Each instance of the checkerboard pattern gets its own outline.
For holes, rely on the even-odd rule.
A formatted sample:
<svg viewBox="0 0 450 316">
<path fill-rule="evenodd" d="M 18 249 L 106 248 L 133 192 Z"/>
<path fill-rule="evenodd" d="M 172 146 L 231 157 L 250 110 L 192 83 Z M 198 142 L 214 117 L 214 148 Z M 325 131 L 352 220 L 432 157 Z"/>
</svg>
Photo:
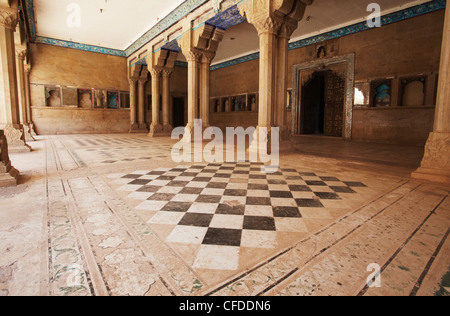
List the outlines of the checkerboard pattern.
<svg viewBox="0 0 450 316">
<path fill-rule="evenodd" d="M 318 211 L 324 208 L 324 201 L 339 200 L 343 194 L 356 194 L 356 188 L 366 188 L 364 183 L 343 181 L 335 177 L 322 176 L 309 172 L 302 172 L 295 169 L 280 169 L 274 173 L 267 174 L 261 172 L 262 164 L 256 163 L 241 162 L 237 163 L 198 164 L 191 166 L 181 166 L 171 169 L 159 169 L 152 171 L 139 171 L 118 177 L 124 185 L 117 190 L 132 192 L 127 197 L 142 200 L 137 210 L 155 212 L 147 223 L 154 225 L 172 225 L 173 229 L 166 239 L 167 243 L 190 244 L 201 245 L 194 267 L 199 268 L 233 270 L 238 269 L 239 247 L 259 248 L 276 248 L 277 232 L 307 232 L 307 228 L 302 220 L 303 214 L 312 210 Z"/>
</svg>

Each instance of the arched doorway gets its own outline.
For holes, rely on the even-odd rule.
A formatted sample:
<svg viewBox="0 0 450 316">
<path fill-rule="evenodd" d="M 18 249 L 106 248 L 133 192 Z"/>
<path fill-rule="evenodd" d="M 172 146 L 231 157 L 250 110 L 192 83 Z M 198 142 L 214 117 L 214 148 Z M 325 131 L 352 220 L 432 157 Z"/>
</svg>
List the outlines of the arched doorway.
<svg viewBox="0 0 450 316">
<path fill-rule="evenodd" d="M 352 133 L 353 102 L 354 96 L 354 54 L 347 55 L 318 60 L 294 66 L 293 72 L 294 76 L 293 105 L 292 109 L 293 111 L 292 130 L 294 135 L 319 135 L 351 139 Z"/>
</svg>

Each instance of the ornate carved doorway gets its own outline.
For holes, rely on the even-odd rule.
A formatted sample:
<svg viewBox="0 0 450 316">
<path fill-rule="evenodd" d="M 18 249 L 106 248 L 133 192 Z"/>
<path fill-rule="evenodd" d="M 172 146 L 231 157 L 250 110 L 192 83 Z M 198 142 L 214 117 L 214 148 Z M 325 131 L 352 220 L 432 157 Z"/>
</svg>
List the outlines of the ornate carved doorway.
<svg viewBox="0 0 450 316">
<path fill-rule="evenodd" d="M 341 57 L 336 57 L 328 59 L 322 59 L 308 63 L 294 66 L 293 117 L 293 133 L 297 135 L 321 135 L 351 139 L 353 97 L 354 89 L 354 54 Z"/>
</svg>

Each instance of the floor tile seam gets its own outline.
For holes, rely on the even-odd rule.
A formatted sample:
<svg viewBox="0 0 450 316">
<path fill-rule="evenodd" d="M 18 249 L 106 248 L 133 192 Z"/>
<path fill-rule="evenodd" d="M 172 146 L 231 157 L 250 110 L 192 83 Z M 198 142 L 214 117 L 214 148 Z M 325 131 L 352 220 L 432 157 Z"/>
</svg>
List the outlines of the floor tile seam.
<svg viewBox="0 0 450 316">
<path fill-rule="evenodd" d="M 144 241 L 138 234 L 122 213 L 119 209 L 120 208 L 114 200 L 108 197 L 115 191 L 110 186 L 97 176 L 92 176 L 88 178 L 99 193 L 104 197 L 104 201 L 106 205 L 119 220 L 133 239 L 141 248 L 144 252 L 151 260 L 152 265 L 158 273 L 161 280 L 167 288 L 174 296 L 187 294 L 175 288 L 175 286 L 172 281 L 171 273 L 160 260 L 153 255 L 151 249 L 146 246 Z M 185 261 L 182 257 L 178 254 L 163 240 L 143 221 L 141 217 L 134 213 L 127 203 L 120 197 L 116 196 L 128 210 L 132 214 L 139 219 L 141 225 L 144 225 L 147 230 L 151 232 L 152 236 L 161 244 L 170 255 L 176 258 L 183 263 L 183 265 L 189 273 L 204 285 L 209 284 L 201 278 Z M 106 196 L 97 188 L 96 181 L 102 181 L 104 186 L 110 191 Z M 98 179 L 93 179 L 95 177 Z"/>
<path fill-rule="evenodd" d="M 55 285 L 56 275 L 58 271 L 55 270 L 57 257 L 56 252 L 56 242 L 69 234 L 71 236 L 70 240 L 75 243 L 72 250 L 76 253 L 76 257 L 80 264 L 84 263 L 77 239 L 72 221 L 69 218 L 67 202 L 67 196 L 61 178 L 49 179 L 48 174 L 49 167 L 50 167 L 59 173 L 58 162 L 58 157 L 55 152 L 56 150 L 51 137 L 46 137 L 45 166 L 45 171 L 47 207 L 47 222 L 48 236 L 47 240 L 48 270 L 48 295 L 54 295 L 56 290 Z M 54 235 L 57 230 L 53 222 L 55 219 L 55 210 L 52 204 L 55 187 L 57 184 L 62 191 L 60 193 L 63 201 L 58 201 L 64 204 L 66 210 L 65 212 L 68 219 L 66 221 L 66 230 L 63 234 L 59 234 L 56 238 Z M 70 264 L 63 262 L 64 267 L 67 268 Z M 61 218 L 61 214 L 58 214 L 57 218 Z"/>
<path fill-rule="evenodd" d="M 53 181 L 59 183 L 60 191 L 64 196 L 63 200 L 57 200 L 64 205 L 64 213 L 65 221 L 64 225 L 65 229 L 63 233 L 58 231 L 62 228 L 61 224 L 55 225 L 54 220 L 61 220 L 62 214 L 55 214 L 56 209 L 51 205 L 52 198 L 50 195 L 55 193 L 50 191 L 55 190 L 55 183 L 49 191 L 48 201 L 49 207 L 48 223 L 49 235 L 48 239 L 49 263 L 49 272 L 50 276 L 49 285 L 50 295 L 54 295 L 55 289 L 53 288 L 55 279 L 56 280 L 60 278 L 56 275 L 61 271 L 68 271 L 70 266 L 76 264 L 82 266 L 86 276 L 86 281 L 88 284 L 89 291 L 91 295 L 94 294 L 89 272 L 85 267 L 85 260 L 75 224 L 71 215 L 71 208 L 68 203 L 67 196 L 64 186 L 63 181 Z M 56 249 L 58 242 L 65 239 L 69 239 L 73 244 L 72 248 L 63 247 L 69 249 L 75 252 L 76 262 L 57 262 L 53 260 L 58 258 L 58 250 Z M 64 268 L 59 268 L 57 272 L 55 269 L 56 266 L 61 266 Z M 56 232 L 58 235 L 54 236 Z"/>
<path fill-rule="evenodd" d="M 339 219 L 322 229 L 310 236 L 298 242 L 294 245 L 289 247 L 270 258 L 269 258 L 246 271 L 233 279 L 228 281 L 209 291 L 206 295 L 212 295 L 222 290 L 231 284 L 236 282 L 241 279 L 254 272 L 257 271 L 266 265 L 271 263 L 279 258 L 284 255 L 293 250 L 303 243 L 311 239 L 312 237 L 317 236 L 324 232 L 343 220 L 355 214 L 374 203 L 375 203 L 388 195 L 392 192 L 398 190 L 404 186 L 405 186 L 411 181 L 405 180 L 400 184 L 393 188 L 391 188 L 380 195 L 376 198 L 367 203 L 356 210 L 345 216 Z M 294 270 L 298 270 L 298 266 L 292 269 Z M 266 291 L 263 291 L 258 294 L 261 295 Z M 318 255 L 322 254 L 324 252 L 319 252 Z M 397 200 L 391 204 L 392 206 Z"/>
<path fill-rule="evenodd" d="M 436 212 L 444 202 L 449 196 L 448 192 L 441 200 L 426 217 L 407 238 L 405 241 L 387 261 L 381 268 L 380 274 L 382 274 L 401 252 L 411 241 L 424 226 Z M 426 275 L 428 264 L 432 265 L 433 257 L 437 256 L 436 251 L 431 257 L 429 262 L 422 273 L 423 279 Z M 410 296 L 414 296 L 420 288 L 420 284 L 418 279 L 418 281 L 411 292 Z M 359 296 L 363 296 L 369 289 L 368 285 L 366 285 L 356 294 Z M 449 232 L 448 229 L 440 243 L 437 249 L 440 249 L 447 238 Z"/>
<path fill-rule="evenodd" d="M 161 273 L 161 269 L 156 265 L 154 263 L 156 259 L 150 252 L 144 244 L 136 234 L 135 234 L 133 229 L 127 223 L 125 219 L 123 219 L 113 206 L 109 205 L 108 201 L 110 201 L 101 191 L 94 183 L 91 176 L 86 178 L 100 197 L 101 196 L 103 201 L 105 205 L 109 210 L 118 220 L 125 229 L 127 233 L 133 241 L 135 243 L 141 248 L 142 254 L 150 259 L 149 263 L 154 270 L 158 273 L 158 277 L 159 279 L 170 293 L 174 296 L 176 296 L 174 289 L 169 284 L 163 277 L 164 274 Z"/>
<path fill-rule="evenodd" d="M 386 211 L 394 205 L 398 203 L 420 187 L 423 185 L 421 184 L 407 194 L 398 199 L 390 205 L 385 208 L 373 216 L 367 221 L 357 227 L 345 236 L 341 238 L 331 247 L 322 249 L 316 256 L 312 257 L 303 267 L 299 268 L 296 274 L 291 278 L 296 278 L 304 271 L 309 269 L 313 266 L 319 261 L 322 260 L 325 252 L 332 249 L 339 249 L 339 244 L 342 244 L 346 239 L 351 238 L 351 236 L 359 230 L 363 228 L 363 226 L 370 222 L 372 220 Z M 263 291 L 257 295 L 262 295 L 268 291 Z M 364 279 L 364 283 L 361 287 L 367 286 L 367 285 Z M 439 203 L 440 205 L 446 197 Z M 426 217 L 428 218 L 432 213 Z M 275 287 L 270 287 L 271 289 Z"/>
<path fill-rule="evenodd" d="M 110 287 L 103 272 L 103 270 L 100 264 L 97 260 L 95 253 L 93 249 L 93 245 L 90 241 L 85 228 L 80 214 L 79 207 L 77 202 L 71 185 L 69 179 L 65 179 L 62 184 L 65 185 L 71 211 L 70 213 L 76 229 L 80 247 L 84 255 L 86 265 L 92 278 L 93 287 L 92 287 L 94 296 L 111 296 L 112 292 Z"/>
</svg>

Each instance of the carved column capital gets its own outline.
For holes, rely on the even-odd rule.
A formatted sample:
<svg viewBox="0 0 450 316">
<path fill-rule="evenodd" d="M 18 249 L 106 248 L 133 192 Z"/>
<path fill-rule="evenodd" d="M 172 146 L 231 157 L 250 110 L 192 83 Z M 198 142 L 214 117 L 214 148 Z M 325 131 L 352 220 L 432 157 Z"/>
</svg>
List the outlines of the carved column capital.
<svg viewBox="0 0 450 316">
<path fill-rule="evenodd" d="M 173 70 L 174 69 L 165 69 L 163 70 L 162 71 L 162 77 L 165 78 L 170 78 L 171 74 L 172 76 Z"/>
<path fill-rule="evenodd" d="M 241 15 L 247 18 L 249 23 L 255 26 L 259 34 L 269 33 L 283 36 L 284 37 L 291 36 L 293 32 L 297 27 L 296 23 L 301 20 L 302 20 L 307 6 L 308 5 L 312 4 L 313 0 L 248 0 L 237 5 Z"/>
<path fill-rule="evenodd" d="M 201 52 L 199 52 L 195 50 L 191 50 L 185 56 L 188 62 L 199 62 L 202 55 Z"/>
<path fill-rule="evenodd" d="M 216 54 L 210 53 L 203 53 L 201 57 L 200 62 L 203 64 L 211 64 L 212 60 L 215 58 Z"/>
<path fill-rule="evenodd" d="M 283 19 L 282 19 L 278 17 L 273 17 L 269 16 L 269 17 L 260 18 L 253 23 L 258 33 L 258 35 L 269 33 L 270 34 L 278 34 L 283 24 Z"/>
<path fill-rule="evenodd" d="M 139 77 L 138 82 L 140 86 L 144 86 L 147 82 L 148 80 L 148 78 L 140 78 Z"/>
<path fill-rule="evenodd" d="M 287 18 L 282 24 L 280 28 L 279 37 L 281 38 L 285 38 L 289 40 L 294 32 L 298 27 L 298 21 L 297 21 L 293 19 Z"/>
<path fill-rule="evenodd" d="M 17 58 L 21 60 L 23 62 L 25 60 L 27 52 L 27 49 L 22 47 L 16 47 L 16 54 Z"/>
<path fill-rule="evenodd" d="M 159 77 L 161 75 L 162 71 L 162 69 L 156 68 L 150 68 L 149 70 L 152 78 L 155 77 Z"/>
<path fill-rule="evenodd" d="M 8 29 L 15 31 L 18 21 L 18 14 L 16 10 L 10 8 L 0 7 L 0 26 L 2 26 Z"/>
<path fill-rule="evenodd" d="M 137 78 L 129 78 L 128 81 L 129 79 L 129 84 L 132 85 L 137 85 L 135 84 L 139 81 L 138 80 Z"/>
</svg>

